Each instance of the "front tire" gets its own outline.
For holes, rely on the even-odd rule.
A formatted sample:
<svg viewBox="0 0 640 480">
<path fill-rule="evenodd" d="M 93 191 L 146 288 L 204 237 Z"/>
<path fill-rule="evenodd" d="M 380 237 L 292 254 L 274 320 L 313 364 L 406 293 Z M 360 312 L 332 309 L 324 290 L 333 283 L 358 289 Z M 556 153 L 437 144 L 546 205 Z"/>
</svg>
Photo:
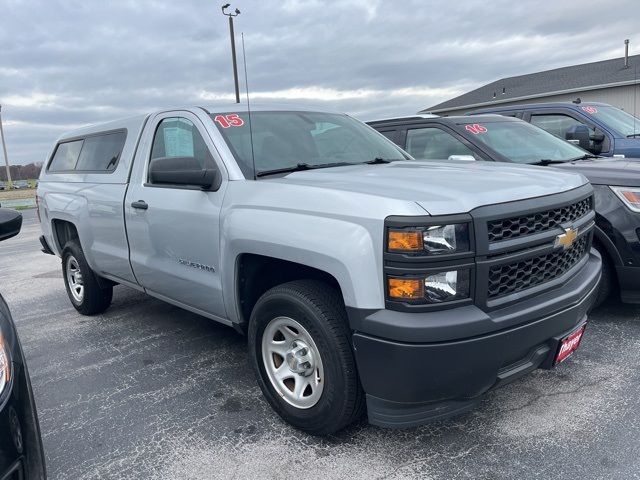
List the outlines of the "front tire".
<svg viewBox="0 0 640 480">
<path fill-rule="evenodd" d="M 596 299 L 591 309 L 592 310 L 597 308 L 601 305 L 611 296 L 616 283 L 615 270 L 611 262 L 604 249 L 596 247 L 602 258 L 602 269 L 601 278 L 598 287 L 598 291 Z"/>
<path fill-rule="evenodd" d="M 321 435 L 333 433 L 343 428 L 361 416 L 364 410 L 364 396 L 357 373 L 355 361 L 350 344 L 351 333 L 348 327 L 345 309 L 340 295 L 336 290 L 321 282 L 308 280 L 287 283 L 270 289 L 258 300 L 252 313 L 248 334 L 250 360 L 262 392 L 274 410 L 287 422 L 297 428 L 312 434 Z"/>
<path fill-rule="evenodd" d="M 70 300 L 77 311 L 84 315 L 94 315 L 104 312 L 110 305 L 112 300 L 113 290 L 113 286 L 101 287 L 93 270 L 89 267 L 81 247 L 76 241 L 70 241 L 64 246 L 62 257 L 62 264 L 63 276 L 67 292 Z"/>
</svg>

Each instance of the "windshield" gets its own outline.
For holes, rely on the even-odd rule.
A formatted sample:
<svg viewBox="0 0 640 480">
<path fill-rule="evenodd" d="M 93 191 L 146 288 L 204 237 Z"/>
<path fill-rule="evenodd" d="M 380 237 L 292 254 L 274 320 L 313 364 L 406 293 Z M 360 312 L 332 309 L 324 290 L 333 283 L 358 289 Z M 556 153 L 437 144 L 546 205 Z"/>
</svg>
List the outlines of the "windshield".
<svg viewBox="0 0 640 480">
<path fill-rule="evenodd" d="M 587 152 L 576 146 L 524 121 L 499 121 L 497 122 L 471 123 L 464 126 L 466 130 L 472 134 L 473 138 L 483 143 L 512 162 L 519 163 L 536 163 L 542 160 L 559 161 L 567 161 L 584 156 Z"/>
<path fill-rule="evenodd" d="M 249 178 L 254 178 L 252 153 L 255 159 L 255 174 L 295 167 L 302 164 L 312 167 L 362 163 L 378 159 L 389 160 L 403 160 L 408 159 L 396 145 L 365 125 L 346 115 L 325 113 L 294 111 L 257 111 L 251 113 L 251 132 L 248 114 L 244 112 L 238 113 L 228 112 L 211 114 L 211 117 L 230 148 L 245 176 Z"/>
<path fill-rule="evenodd" d="M 640 135 L 640 119 L 626 112 L 615 107 L 609 106 L 595 105 L 597 106 L 585 106 L 581 108 L 585 113 L 598 119 L 605 125 L 621 135 L 628 136 Z"/>
</svg>

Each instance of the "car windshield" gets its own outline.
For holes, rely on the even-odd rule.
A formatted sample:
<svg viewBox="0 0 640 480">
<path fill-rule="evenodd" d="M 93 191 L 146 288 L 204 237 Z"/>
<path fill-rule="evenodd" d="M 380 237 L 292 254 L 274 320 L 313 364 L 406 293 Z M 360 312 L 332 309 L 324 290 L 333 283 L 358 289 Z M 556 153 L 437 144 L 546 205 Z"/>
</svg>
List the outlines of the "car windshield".
<svg viewBox="0 0 640 480">
<path fill-rule="evenodd" d="M 610 106 L 594 105 L 596 106 L 583 106 L 582 110 L 591 116 L 600 120 L 602 123 L 621 135 L 629 137 L 637 135 L 640 135 L 640 119 L 618 108 Z"/>
<path fill-rule="evenodd" d="M 259 111 L 251 112 L 251 126 L 247 111 L 237 113 L 229 112 L 212 113 L 211 117 L 221 133 L 246 177 L 254 178 L 253 157 L 255 161 L 255 174 L 259 175 L 277 170 L 294 169 L 301 166 L 308 168 L 354 164 L 375 161 L 379 162 L 409 159 L 400 148 L 367 126 L 346 115 L 325 113 L 296 111 Z"/>
<path fill-rule="evenodd" d="M 552 161 L 567 161 L 579 158 L 587 154 L 588 152 L 541 129 L 523 121 L 497 121 L 493 122 L 475 122 L 467 124 L 464 127 L 472 136 L 512 162 L 528 164 L 537 163 L 543 160 Z"/>
</svg>

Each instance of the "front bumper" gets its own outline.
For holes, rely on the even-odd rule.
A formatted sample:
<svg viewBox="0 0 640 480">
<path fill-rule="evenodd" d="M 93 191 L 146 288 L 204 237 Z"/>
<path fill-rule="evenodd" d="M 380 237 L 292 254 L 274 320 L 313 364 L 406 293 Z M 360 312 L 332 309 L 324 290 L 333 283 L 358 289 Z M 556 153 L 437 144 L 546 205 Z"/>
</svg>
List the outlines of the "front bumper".
<svg viewBox="0 0 640 480">
<path fill-rule="evenodd" d="M 380 310 L 364 316 L 350 310 L 351 325 L 358 325 L 353 341 L 360 378 L 366 393 L 370 424 L 388 427 L 409 427 L 462 412 L 474 406 L 487 391 L 536 369 L 551 367 L 560 339 L 586 321 L 587 312 L 596 298 L 601 266 L 600 256 L 593 249 L 584 266 L 560 287 L 508 307 L 487 313 L 474 306 L 438 312 L 408 313 Z M 456 317 L 449 327 L 442 321 Z M 487 332 L 488 325 L 493 325 L 493 331 Z"/>
<path fill-rule="evenodd" d="M 627 303 L 640 303 L 640 213 L 630 211 L 607 185 L 594 185 L 597 223 L 596 239 L 615 267 L 616 271 L 621 300 Z"/>
<path fill-rule="evenodd" d="M 616 266 L 617 277 L 620 288 L 621 300 L 626 303 L 640 304 L 640 266 L 624 267 L 626 266 Z"/>
</svg>

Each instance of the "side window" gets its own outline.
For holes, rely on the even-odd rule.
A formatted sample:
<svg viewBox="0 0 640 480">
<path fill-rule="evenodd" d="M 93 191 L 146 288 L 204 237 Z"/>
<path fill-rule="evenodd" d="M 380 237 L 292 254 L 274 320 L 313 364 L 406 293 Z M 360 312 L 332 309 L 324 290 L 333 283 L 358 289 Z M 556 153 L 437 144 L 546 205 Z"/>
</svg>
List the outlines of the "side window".
<svg viewBox="0 0 640 480">
<path fill-rule="evenodd" d="M 118 132 L 109 134 L 92 136 L 85 139 L 77 164 L 75 169 L 79 171 L 101 171 L 110 172 L 114 171 L 116 167 L 125 144 L 126 136 L 126 132 Z"/>
<path fill-rule="evenodd" d="M 562 139 L 565 139 L 565 134 L 568 129 L 576 125 L 581 125 L 581 122 L 569 116 L 560 114 L 553 114 L 535 115 L 535 114 L 531 116 L 530 123 L 541 128 L 554 135 Z M 590 128 L 590 132 L 593 134 L 593 129 Z"/>
<path fill-rule="evenodd" d="M 445 160 L 451 155 L 471 155 L 475 157 L 474 153 L 461 142 L 450 134 L 438 128 L 432 128 L 412 129 L 407 132 L 406 150 L 416 159 L 439 160 Z"/>
<path fill-rule="evenodd" d="M 78 141 L 67 142 L 59 144 L 50 163 L 48 170 L 54 172 L 67 171 L 74 170 L 83 144 L 83 140 L 76 140 Z"/>
<path fill-rule="evenodd" d="M 214 162 L 210 152 L 204 140 L 195 125 L 189 120 L 185 118 L 174 117 L 163 119 L 157 127 L 153 142 L 150 160 L 169 157 L 176 158 L 184 158 L 185 169 L 192 169 L 194 161 L 202 168 L 214 166 Z"/>
<path fill-rule="evenodd" d="M 401 135 L 399 130 L 386 130 L 382 131 L 378 131 L 387 138 L 392 141 L 396 144 L 402 147 L 401 142 Z"/>
</svg>

